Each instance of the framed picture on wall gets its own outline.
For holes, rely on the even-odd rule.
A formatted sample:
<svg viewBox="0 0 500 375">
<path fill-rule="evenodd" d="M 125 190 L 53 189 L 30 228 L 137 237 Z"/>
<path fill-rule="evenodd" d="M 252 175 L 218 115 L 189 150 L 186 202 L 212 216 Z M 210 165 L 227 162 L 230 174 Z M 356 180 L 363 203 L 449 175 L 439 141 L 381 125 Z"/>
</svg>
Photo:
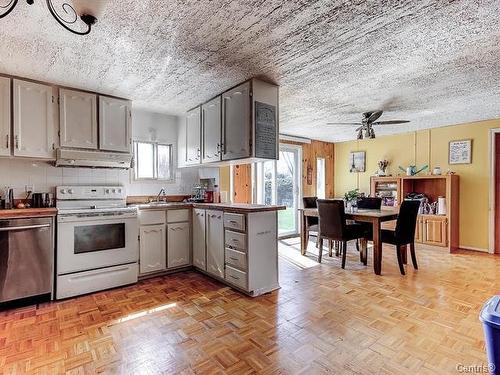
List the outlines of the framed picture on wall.
<svg viewBox="0 0 500 375">
<path fill-rule="evenodd" d="M 350 152 L 349 165 L 349 169 L 351 173 L 358 172 L 365 172 L 366 168 L 365 161 L 365 151 L 359 151 L 355 152 Z"/>
<path fill-rule="evenodd" d="M 472 139 L 466 139 L 464 140 L 457 140 L 449 142 L 449 164 L 471 164 L 472 160 Z"/>
</svg>

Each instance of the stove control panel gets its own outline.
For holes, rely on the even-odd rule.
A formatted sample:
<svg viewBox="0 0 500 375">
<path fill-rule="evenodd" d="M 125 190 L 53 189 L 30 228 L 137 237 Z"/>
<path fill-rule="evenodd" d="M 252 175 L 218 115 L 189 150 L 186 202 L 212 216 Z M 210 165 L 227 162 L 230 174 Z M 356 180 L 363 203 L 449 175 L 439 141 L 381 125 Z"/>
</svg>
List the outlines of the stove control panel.
<svg viewBox="0 0 500 375">
<path fill-rule="evenodd" d="M 80 200 L 111 199 L 115 200 L 120 199 L 126 199 L 126 189 L 122 186 L 58 186 L 56 189 L 56 199 L 61 200 L 73 200 L 77 199 Z"/>
</svg>

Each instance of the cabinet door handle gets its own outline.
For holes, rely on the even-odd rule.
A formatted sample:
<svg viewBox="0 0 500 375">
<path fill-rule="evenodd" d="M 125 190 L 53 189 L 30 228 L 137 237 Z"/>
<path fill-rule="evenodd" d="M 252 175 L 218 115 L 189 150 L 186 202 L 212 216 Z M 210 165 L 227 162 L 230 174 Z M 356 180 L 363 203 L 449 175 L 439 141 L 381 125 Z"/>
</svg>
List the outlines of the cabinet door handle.
<svg viewBox="0 0 500 375">
<path fill-rule="evenodd" d="M 9 148 L 9 134 L 7 134 L 6 137 L 6 148 Z"/>
<path fill-rule="evenodd" d="M 15 135 L 15 145 L 16 149 L 19 149 L 19 139 L 18 135 Z"/>
</svg>

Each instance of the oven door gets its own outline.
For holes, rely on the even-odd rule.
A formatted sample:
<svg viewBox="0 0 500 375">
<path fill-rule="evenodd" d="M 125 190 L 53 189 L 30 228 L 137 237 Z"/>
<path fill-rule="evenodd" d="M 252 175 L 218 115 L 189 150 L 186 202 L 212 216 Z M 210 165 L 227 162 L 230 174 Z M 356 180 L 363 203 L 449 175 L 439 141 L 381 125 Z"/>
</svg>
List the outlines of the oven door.
<svg viewBox="0 0 500 375">
<path fill-rule="evenodd" d="M 87 217 L 76 220 L 72 218 L 58 218 L 57 253 L 57 274 L 59 275 L 136 262 L 139 256 L 138 241 L 138 221 L 136 215 L 121 215 L 115 216 L 105 216 Z"/>
</svg>

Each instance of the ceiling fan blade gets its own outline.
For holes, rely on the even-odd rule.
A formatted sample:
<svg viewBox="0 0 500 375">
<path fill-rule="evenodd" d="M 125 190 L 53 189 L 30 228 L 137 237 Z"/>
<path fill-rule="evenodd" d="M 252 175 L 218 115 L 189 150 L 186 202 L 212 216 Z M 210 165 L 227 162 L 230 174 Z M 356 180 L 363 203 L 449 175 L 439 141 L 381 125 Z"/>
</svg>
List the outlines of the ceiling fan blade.
<svg viewBox="0 0 500 375">
<path fill-rule="evenodd" d="M 381 121 L 372 123 L 372 125 L 384 125 L 399 124 L 408 123 L 411 121 L 405 120 L 389 120 L 387 121 Z"/>
<path fill-rule="evenodd" d="M 363 126 L 361 126 L 356 129 L 354 130 L 357 132 L 358 132 L 363 129 Z"/>
<path fill-rule="evenodd" d="M 367 118 L 367 122 L 373 123 L 375 121 L 383 114 L 383 111 L 379 110 L 381 111 L 375 111 L 370 113 L 369 117 Z"/>
<path fill-rule="evenodd" d="M 340 123 L 327 123 L 327 125 L 360 125 L 360 123 L 359 122 L 353 123 L 344 123 L 338 122 Z"/>
</svg>

